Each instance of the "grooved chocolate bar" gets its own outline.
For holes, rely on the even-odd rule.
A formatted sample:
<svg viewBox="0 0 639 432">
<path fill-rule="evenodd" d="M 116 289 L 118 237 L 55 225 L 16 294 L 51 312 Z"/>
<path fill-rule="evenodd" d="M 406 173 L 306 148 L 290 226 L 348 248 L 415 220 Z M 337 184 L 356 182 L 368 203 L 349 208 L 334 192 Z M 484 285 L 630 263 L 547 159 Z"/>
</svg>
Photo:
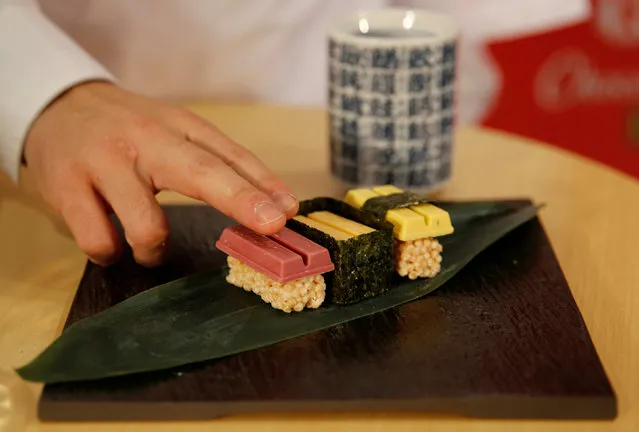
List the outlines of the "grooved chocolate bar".
<svg viewBox="0 0 639 432">
<path fill-rule="evenodd" d="M 310 276 L 325 273 L 335 269 L 327 249 L 287 228 L 272 236 L 265 236 L 257 233 L 243 226 L 239 225 L 225 229 L 216 245 L 222 251 L 257 271 L 280 283 L 284 283 Z"/>
</svg>

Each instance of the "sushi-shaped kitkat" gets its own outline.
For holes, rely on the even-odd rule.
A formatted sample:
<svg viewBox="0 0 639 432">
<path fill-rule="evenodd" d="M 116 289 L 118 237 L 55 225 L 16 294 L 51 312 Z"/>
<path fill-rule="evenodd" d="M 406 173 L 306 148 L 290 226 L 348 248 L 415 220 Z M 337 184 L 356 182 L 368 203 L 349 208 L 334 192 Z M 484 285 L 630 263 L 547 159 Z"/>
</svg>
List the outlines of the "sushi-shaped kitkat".
<svg viewBox="0 0 639 432">
<path fill-rule="evenodd" d="M 368 213 L 355 208 L 342 201 L 331 198 L 322 197 L 301 202 L 297 216 L 287 222 L 288 227 L 329 250 L 335 271 L 326 275 L 327 291 L 327 301 L 336 304 L 351 304 L 380 294 L 390 288 L 394 271 L 393 256 L 393 225 Z"/>
<path fill-rule="evenodd" d="M 305 308 L 318 308 L 325 300 L 326 284 L 322 274 L 335 270 L 327 249 L 287 228 L 272 236 L 261 235 L 243 226 L 238 225 L 224 230 L 216 246 L 228 255 L 229 274 L 226 279 L 229 283 L 260 295 L 262 299 L 273 307 L 287 312 L 300 311 Z"/>
<path fill-rule="evenodd" d="M 441 270 L 442 256 L 442 246 L 436 238 L 455 232 L 449 214 L 445 211 L 429 203 L 426 198 L 415 194 L 405 192 L 391 185 L 387 185 L 371 189 L 355 189 L 348 191 L 344 200 L 348 204 L 371 214 L 376 217 L 380 217 L 393 224 L 395 270 L 401 276 L 413 279 L 434 276 Z"/>
</svg>

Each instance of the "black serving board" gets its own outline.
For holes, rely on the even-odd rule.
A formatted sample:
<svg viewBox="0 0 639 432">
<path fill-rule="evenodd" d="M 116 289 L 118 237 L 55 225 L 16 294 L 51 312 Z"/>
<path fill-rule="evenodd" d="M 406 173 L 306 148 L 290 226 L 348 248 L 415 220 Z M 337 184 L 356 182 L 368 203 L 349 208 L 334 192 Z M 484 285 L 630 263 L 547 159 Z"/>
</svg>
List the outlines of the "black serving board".
<svg viewBox="0 0 639 432">
<path fill-rule="evenodd" d="M 422 299 L 391 310 L 302 337 L 230 357 L 164 371 L 87 382 L 46 385 L 38 407 L 41 420 L 180 420 L 203 419 L 244 412 L 387 411 L 401 410 L 487 418 L 579 418 L 608 419 L 616 417 L 617 401 L 540 221 L 536 219 L 515 230 L 480 255 L 446 285 Z M 88 263 L 65 325 L 90 316 L 144 290 L 193 273 L 225 265 L 225 256 L 213 246 L 223 228 L 234 223 L 209 207 L 173 206 L 165 207 L 172 227 L 172 255 L 165 266 L 151 271 L 136 265 L 130 256 L 107 270 Z"/>
</svg>

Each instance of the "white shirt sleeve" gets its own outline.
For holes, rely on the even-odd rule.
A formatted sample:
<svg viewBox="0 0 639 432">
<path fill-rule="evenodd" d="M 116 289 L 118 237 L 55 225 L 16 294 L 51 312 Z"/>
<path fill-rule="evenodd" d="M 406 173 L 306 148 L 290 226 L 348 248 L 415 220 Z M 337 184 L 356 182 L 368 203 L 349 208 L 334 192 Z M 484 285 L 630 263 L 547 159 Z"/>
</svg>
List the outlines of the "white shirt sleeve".
<svg viewBox="0 0 639 432">
<path fill-rule="evenodd" d="M 0 0 L 0 167 L 17 183 L 22 159 L 23 143 L 32 123 L 46 106 L 62 93 L 75 85 L 85 81 L 97 79 L 115 81 L 110 72 L 90 56 L 68 36 L 47 19 L 34 0 Z"/>
</svg>

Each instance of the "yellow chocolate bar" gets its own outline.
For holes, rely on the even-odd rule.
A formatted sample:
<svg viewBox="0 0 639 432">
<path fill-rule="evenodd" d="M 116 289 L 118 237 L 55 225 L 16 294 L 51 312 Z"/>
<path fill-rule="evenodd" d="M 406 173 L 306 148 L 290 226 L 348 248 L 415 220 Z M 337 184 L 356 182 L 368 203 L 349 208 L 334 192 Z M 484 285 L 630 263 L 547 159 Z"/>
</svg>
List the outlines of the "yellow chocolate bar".
<svg viewBox="0 0 639 432">
<path fill-rule="evenodd" d="M 442 209 L 431 204 L 424 204 L 417 206 L 411 206 L 410 210 L 416 213 L 423 218 L 423 222 L 425 227 L 424 234 L 417 237 L 412 236 L 409 240 L 404 240 L 400 237 L 397 238 L 403 241 L 415 240 L 419 238 L 432 237 L 437 237 L 452 234 L 454 231 L 449 214 Z M 401 236 L 406 238 L 411 237 L 411 232 L 406 232 Z"/>
<path fill-rule="evenodd" d="M 356 208 L 361 208 L 364 204 L 369 198 L 373 198 L 379 196 L 379 195 L 369 189 L 353 189 L 348 191 L 344 199 L 346 203 Z"/>
<path fill-rule="evenodd" d="M 385 196 L 398 193 L 403 193 L 404 191 L 392 185 L 385 185 L 383 186 L 379 186 L 372 189 L 372 193 L 373 192 L 378 195 Z"/>
<path fill-rule="evenodd" d="M 323 223 L 353 236 L 356 236 L 369 233 L 375 231 L 375 230 L 367 226 L 332 213 L 327 211 L 318 211 L 308 214 L 308 218 L 317 222 Z"/>
<path fill-rule="evenodd" d="M 386 214 L 386 220 L 394 225 L 394 234 L 395 238 L 401 241 L 410 241 L 422 238 L 435 237 L 451 234 L 454 230 L 450 218 L 449 214 L 445 211 L 431 204 L 423 204 L 421 205 L 389 210 Z M 368 199 L 378 196 L 384 196 L 404 192 L 400 189 L 391 185 L 386 185 L 370 189 L 355 189 L 348 191 L 344 200 L 348 204 L 357 208 L 361 208 Z"/>
<path fill-rule="evenodd" d="M 386 214 L 386 220 L 394 225 L 393 233 L 395 238 L 402 241 L 409 241 L 424 238 L 431 237 L 430 233 L 425 223 L 424 217 L 408 208 L 406 208 L 389 210 Z"/>
<path fill-rule="evenodd" d="M 337 240 L 346 240 L 355 236 L 335 228 L 329 225 L 319 222 L 304 216 L 299 215 L 292 218 L 298 221 L 316 229 L 325 233 L 331 236 Z"/>
</svg>

